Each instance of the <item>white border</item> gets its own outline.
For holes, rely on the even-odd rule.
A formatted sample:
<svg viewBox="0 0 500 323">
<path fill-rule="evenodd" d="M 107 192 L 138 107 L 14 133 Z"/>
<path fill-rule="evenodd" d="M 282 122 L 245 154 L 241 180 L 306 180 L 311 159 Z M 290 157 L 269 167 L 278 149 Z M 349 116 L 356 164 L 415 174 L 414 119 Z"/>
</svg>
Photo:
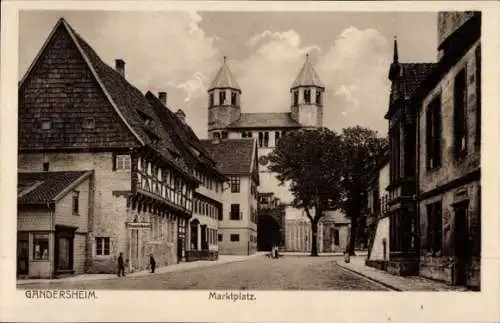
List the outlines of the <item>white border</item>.
<svg viewBox="0 0 500 323">
<path fill-rule="evenodd" d="M 1 63 L 0 148 L 1 154 L 0 191 L 2 199 L 0 206 L 0 262 L 0 321 L 198 321 L 237 322 L 247 321 L 342 322 L 494 322 L 500 321 L 499 290 L 500 285 L 499 246 L 500 217 L 498 187 L 500 183 L 500 169 L 498 161 L 499 121 L 499 56 L 500 43 L 499 2 L 491 2 L 416 1 L 408 2 L 279 2 L 221 1 L 217 2 L 103 1 L 2 1 Z M 29 300 L 24 297 L 24 291 L 15 289 L 15 249 L 16 237 L 16 213 L 17 121 L 18 54 L 18 13 L 21 9 L 37 10 L 41 9 L 62 10 L 122 10 L 131 11 L 154 10 L 223 11 L 405 11 L 483 10 L 482 40 L 483 60 L 483 112 L 487 116 L 483 118 L 482 175 L 483 216 L 482 221 L 482 291 L 474 293 L 430 292 L 399 293 L 391 292 L 255 292 L 257 302 L 222 302 L 208 301 L 208 291 L 97 291 L 98 300 Z"/>
</svg>

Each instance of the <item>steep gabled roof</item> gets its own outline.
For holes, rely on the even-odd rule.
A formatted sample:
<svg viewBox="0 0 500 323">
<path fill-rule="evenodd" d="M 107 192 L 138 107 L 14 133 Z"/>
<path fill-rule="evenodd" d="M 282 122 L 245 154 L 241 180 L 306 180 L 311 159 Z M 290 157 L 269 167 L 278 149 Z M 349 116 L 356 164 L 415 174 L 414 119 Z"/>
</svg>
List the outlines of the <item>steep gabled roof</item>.
<svg viewBox="0 0 500 323">
<path fill-rule="evenodd" d="M 23 173 L 18 173 L 18 204 L 41 204 L 52 203 L 65 196 L 68 191 L 80 183 L 91 175 L 93 171 L 63 171 L 59 172 L 45 172 Z"/>
<path fill-rule="evenodd" d="M 413 95 L 419 86 L 427 77 L 433 70 L 437 63 L 402 63 L 402 80 L 401 78 L 402 84 L 403 94 L 406 99 L 410 99 Z"/>
<path fill-rule="evenodd" d="M 212 81 L 208 90 L 209 91 L 213 89 L 222 88 L 229 88 L 237 90 L 241 92 L 241 90 L 226 61 L 226 57 L 224 57 L 224 61 L 221 67 Z"/>
<path fill-rule="evenodd" d="M 308 54 L 306 57 L 304 64 L 295 80 L 291 85 L 291 89 L 302 86 L 314 86 L 324 88 L 324 86 L 314 68 L 311 63 Z"/>
<path fill-rule="evenodd" d="M 190 173 L 184 160 L 180 157 L 180 153 L 168 133 L 163 127 L 159 118 L 152 107 L 144 96 L 137 88 L 132 85 L 119 73 L 103 62 L 90 45 L 78 34 L 74 30 L 63 18 L 60 18 L 39 53 L 21 81 L 20 88 L 34 67 L 52 38 L 58 30 L 63 30 L 67 32 L 84 60 L 105 96 L 121 120 L 135 137 L 141 145 L 150 147 L 159 154 L 174 167 L 181 171 L 188 178 L 196 181 Z M 146 119 L 153 122 L 146 123 Z M 61 62 L 62 66 L 67 62 Z"/>
<path fill-rule="evenodd" d="M 155 95 L 148 91 L 145 96 L 159 117 L 165 129 L 171 133 L 172 137 L 177 139 L 173 141 L 177 146 L 179 150 L 183 151 L 186 160 L 190 160 L 195 163 L 200 163 L 212 169 L 213 172 L 217 173 L 222 177 L 224 176 L 219 172 L 215 166 L 215 162 L 190 126 L 186 123 L 180 120 L 178 116 L 162 103 Z M 193 152 L 193 148 L 200 153 L 198 154 Z"/>
<path fill-rule="evenodd" d="M 297 128 L 302 126 L 292 118 L 291 113 L 287 112 L 282 113 L 242 113 L 239 119 L 226 127 L 226 128 L 230 129 L 235 128 Z"/>
<path fill-rule="evenodd" d="M 256 143 L 255 139 L 249 138 L 245 138 L 241 139 L 213 140 L 203 140 L 201 141 L 207 150 L 213 157 L 217 164 L 217 168 L 225 175 L 251 175 L 254 170 L 254 163 L 256 163 L 254 156 L 256 152 Z"/>
</svg>

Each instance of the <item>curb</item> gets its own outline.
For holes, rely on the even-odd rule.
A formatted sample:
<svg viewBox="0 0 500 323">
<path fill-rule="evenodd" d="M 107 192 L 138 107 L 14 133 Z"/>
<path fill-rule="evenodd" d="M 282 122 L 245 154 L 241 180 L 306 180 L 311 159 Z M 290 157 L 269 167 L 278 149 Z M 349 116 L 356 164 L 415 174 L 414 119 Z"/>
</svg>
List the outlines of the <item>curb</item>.
<svg viewBox="0 0 500 323">
<path fill-rule="evenodd" d="M 373 278 L 367 275 L 354 270 L 341 265 L 337 262 L 336 261 L 336 265 L 341 268 L 348 272 L 353 273 L 366 279 L 372 282 L 376 283 L 385 287 L 391 290 L 392 291 L 396 291 L 401 292 L 405 290 L 403 290 L 381 281 Z"/>
<path fill-rule="evenodd" d="M 21 280 L 16 281 L 16 285 L 18 286 L 37 284 L 51 284 L 70 283 L 92 281 L 110 280 L 122 278 L 112 274 L 108 274 L 111 276 L 105 277 L 98 277 L 87 279 L 77 280 L 79 279 L 56 279 L 24 282 Z M 243 259 L 230 260 L 225 262 L 213 263 L 209 261 L 204 264 L 200 264 L 200 266 L 196 266 L 185 268 L 176 268 L 172 265 L 170 270 L 163 272 L 156 272 L 156 274 L 164 274 L 172 272 L 179 272 L 189 270 L 198 269 L 217 266 L 232 263 L 236 263 L 245 261 L 250 259 L 259 257 L 264 255 L 255 254 Z M 149 271 L 141 271 L 137 272 L 129 273 L 125 278 L 131 278 L 146 277 L 151 275 L 148 275 Z M 71 278 L 77 277 L 76 275 Z"/>
</svg>

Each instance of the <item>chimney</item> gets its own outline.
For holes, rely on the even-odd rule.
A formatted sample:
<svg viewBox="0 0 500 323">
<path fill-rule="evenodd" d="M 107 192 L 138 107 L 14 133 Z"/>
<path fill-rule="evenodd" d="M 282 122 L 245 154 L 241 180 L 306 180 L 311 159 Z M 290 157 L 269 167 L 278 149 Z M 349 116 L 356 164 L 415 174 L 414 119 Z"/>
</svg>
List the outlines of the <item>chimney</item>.
<svg viewBox="0 0 500 323">
<path fill-rule="evenodd" d="M 121 76 L 125 78 L 125 61 L 122 59 L 116 59 L 115 62 L 115 69 L 119 74 L 120 72 Z"/>
<path fill-rule="evenodd" d="M 185 116 L 186 116 L 184 112 L 180 109 L 178 109 L 176 113 L 175 113 L 178 118 L 184 123 L 185 123 Z"/>
<path fill-rule="evenodd" d="M 158 97 L 162 104 L 166 107 L 167 105 L 167 93 L 165 92 L 158 92 Z"/>
</svg>

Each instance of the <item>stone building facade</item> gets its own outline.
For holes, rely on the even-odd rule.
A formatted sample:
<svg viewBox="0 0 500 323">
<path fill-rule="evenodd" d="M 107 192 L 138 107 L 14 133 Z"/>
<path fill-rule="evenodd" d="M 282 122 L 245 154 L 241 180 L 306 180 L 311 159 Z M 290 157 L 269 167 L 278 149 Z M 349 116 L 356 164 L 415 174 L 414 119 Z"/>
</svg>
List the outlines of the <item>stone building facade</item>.
<svg viewBox="0 0 500 323">
<path fill-rule="evenodd" d="M 440 58 L 436 70 L 428 81 L 418 112 L 419 146 L 419 205 L 421 246 L 419 271 L 422 276 L 445 281 L 451 284 L 480 288 L 481 218 L 480 152 L 481 142 L 481 12 L 450 13 L 439 13 L 438 21 Z"/>
<path fill-rule="evenodd" d="M 105 64 L 91 47 L 64 19 L 60 18 L 34 61 L 20 82 L 19 89 L 19 150 L 18 163 L 19 171 L 93 171 L 93 215 L 88 227 L 86 268 L 88 272 L 115 272 L 117 254 L 123 253 L 129 271 L 146 269 L 149 255 L 153 253 L 159 266 L 178 262 L 185 258 L 186 243 L 186 227 L 192 214 L 193 194 L 199 183 L 178 149 L 173 143 L 173 138 L 163 127 L 160 119 L 143 94 L 125 79 L 125 62 L 119 58 L 114 69 Z"/>
</svg>

